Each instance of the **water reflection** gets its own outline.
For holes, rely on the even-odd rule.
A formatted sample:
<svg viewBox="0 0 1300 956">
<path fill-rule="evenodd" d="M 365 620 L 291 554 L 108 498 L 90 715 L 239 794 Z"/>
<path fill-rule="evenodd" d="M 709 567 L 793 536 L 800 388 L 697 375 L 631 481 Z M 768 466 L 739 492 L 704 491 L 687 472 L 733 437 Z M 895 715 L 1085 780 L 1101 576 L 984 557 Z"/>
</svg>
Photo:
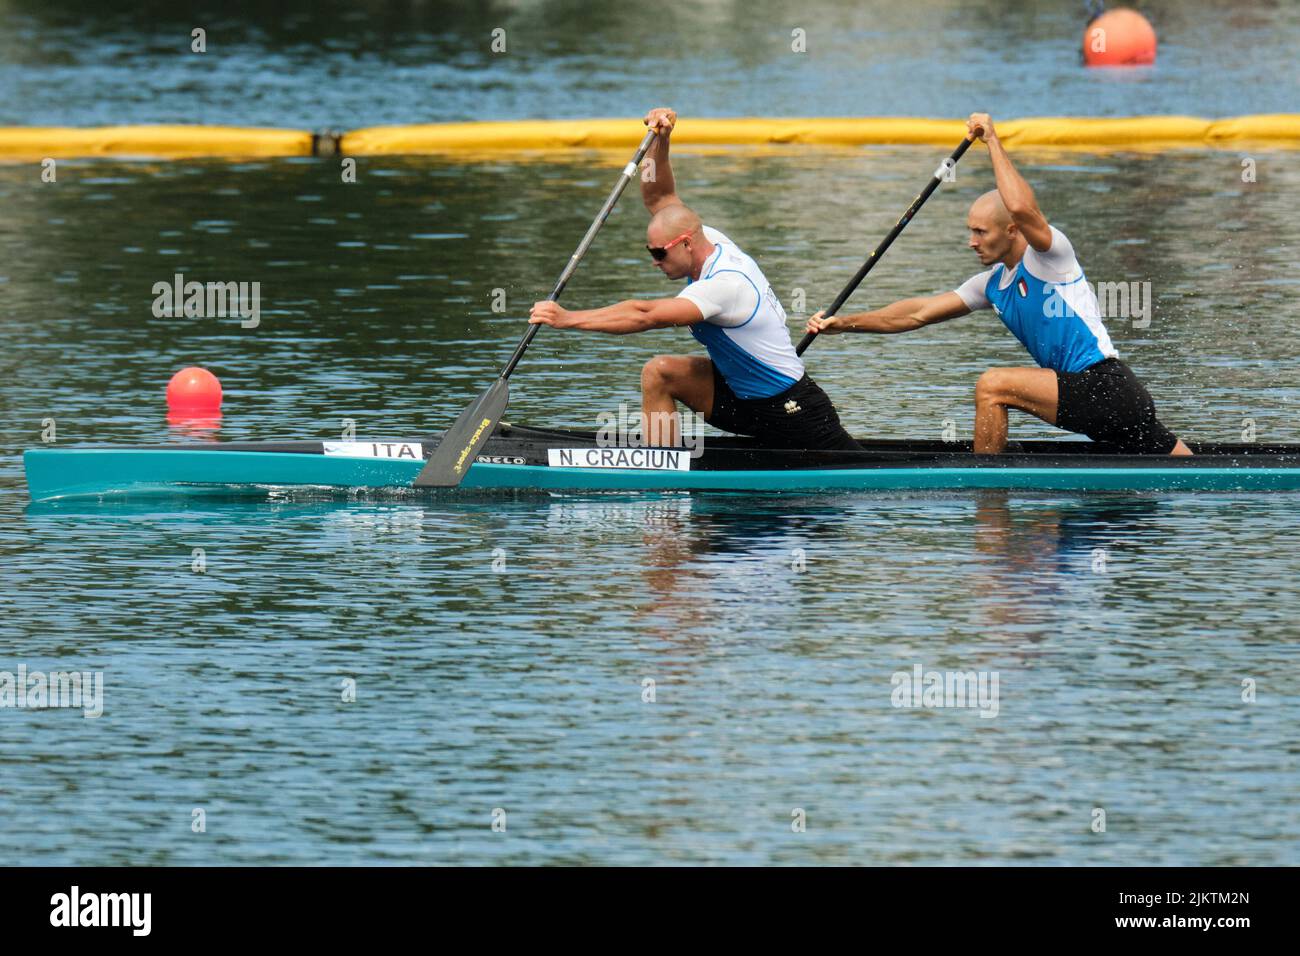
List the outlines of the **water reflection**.
<svg viewBox="0 0 1300 956">
<path fill-rule="evenodd" d="M 1098 584 L 1112 571 L 1113 549 L 1123 546 L 1126 537 L 1147 533 L 1159 517 L 1161 502 L 1155 497 L 1097 495 L 1075 500 L 1039 504 L 1005 492 L 987 491 L 976 496 L 972 545 L 974 588 L 982 597 L 981 610 L 987 632 L 997 634 L 1055 621 L 1060 602 L 1079 588 Z"/>
<path fill-rule="evenodd" d="M 189 441 L 217 441 L 222 419 L 221 413 L 199 416 L 177 413 L 169 411 L 166 417 L 172 436 Z"/>
</svg>

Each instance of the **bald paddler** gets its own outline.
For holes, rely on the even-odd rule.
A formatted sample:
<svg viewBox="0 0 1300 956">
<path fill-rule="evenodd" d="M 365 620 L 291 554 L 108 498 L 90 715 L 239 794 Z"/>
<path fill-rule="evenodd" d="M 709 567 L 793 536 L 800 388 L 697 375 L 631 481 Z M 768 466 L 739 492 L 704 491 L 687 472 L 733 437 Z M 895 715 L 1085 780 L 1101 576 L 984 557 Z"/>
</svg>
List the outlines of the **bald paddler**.
<svg viewBox="0 0 1300 956">
<path fill-rule="evenodd" d="M 1029 184 L 1015 168 L 1001 144 L 989 114 L 973 113 L 967 124 L 970 132 L 986 141 L 998 187 L 976 199 L 968 214 L 969 246 L 987 269 L 949 293 L 903 300 L 867 313 L 823 318 L 819 312 L 807 324 L 808 331 L 823 334 L 847 331 L 886 333 L 907 332 L 990 307 L 1036 360 L 1040 368 L 992 368 L 980 375 L 975 392 L 974 452 L 984 454 L 1003 453 L 1008 441 L 1008 407 L 1023 410 L 1057 427 L 1116 445 L 1128 453 L 1189 455 L 1191 450 L 1158 421 L 1151 396 L 1125 363 L 1121 362 L 1101 318 L 1099 304 L 1066 235 L 1048 223 Z"/>
<path fill-rule="evenodd" d="M 659 355 L 646 362 L 641 375 L 644 433 L 649 444 L 673 446 L 681 442 L 677 401 L 700 413 L 708 424 L 724 431 L 752 437 L 769 447 L 857 449 L 858 445 L 845 431 L 829 398 L 809 377 L 791 342 L 784 309 L 756 262 L 723 233 L 707 225 L 678 197 L 669 157 L 669 140 L 678 116 L 669 108 L 652 109 L 643 121 L 659 133 L 647 155 L 654 175 L 641 180 L 642 198 L 652 217 L 647 227 L 647 250 L 658 269 L 670 280 L 685 278 L 688 285 L 675 297 L 651 300 L 629 300 L 598 309 L 569 311 L 551 301 L 535 302 L 529 322 L 619 335 L 684 325 L 706 349 L 709 355 Z"/>
</svg>

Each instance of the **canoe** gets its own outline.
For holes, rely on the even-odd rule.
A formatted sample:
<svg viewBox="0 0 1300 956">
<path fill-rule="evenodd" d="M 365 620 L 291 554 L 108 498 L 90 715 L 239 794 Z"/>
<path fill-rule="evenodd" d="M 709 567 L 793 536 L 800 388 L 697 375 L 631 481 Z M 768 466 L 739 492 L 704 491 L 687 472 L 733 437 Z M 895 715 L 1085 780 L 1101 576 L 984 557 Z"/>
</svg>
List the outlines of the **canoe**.
<svg viewBox="0 0 1300 956">
<path fill-rule="evenodd" d="M 1300 490 L 1300 445 L 1193 444 L 1193 458 L 1125 454 L 1102 444 L 1073 440 L 1013 442 L 1002 456 L 974 455 L 968 443 L 933 441 L 863 441 L 862 451 L 793 450 L 758 447 L 751 438 L 705 438 L 697 452 L 678 449 L 608 447 L 592 432 L 531 428 L 501 423 L 469 471 L 461 488 L 551 491 L 813 492 L 888 489 L 921 490 L 979 488 L 1066 490 Z M 370 489 L 427 494 L 437 492 L 413 487 L 414 479 L 438 442 L 436 438 L 393 441 L 267 441 L 34 449 L 23 455 L 29 491 L 34 502 L 73 497 L 214 493 L 265 493 L 283 488 Z"/>
</svg>

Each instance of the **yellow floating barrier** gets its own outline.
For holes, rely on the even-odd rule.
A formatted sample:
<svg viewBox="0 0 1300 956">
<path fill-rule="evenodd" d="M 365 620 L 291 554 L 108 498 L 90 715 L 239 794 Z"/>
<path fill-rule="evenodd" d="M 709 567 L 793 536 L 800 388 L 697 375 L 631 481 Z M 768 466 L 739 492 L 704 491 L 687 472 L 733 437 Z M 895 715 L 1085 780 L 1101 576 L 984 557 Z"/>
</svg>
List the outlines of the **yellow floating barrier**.
<svg viewBox="0 0 1300 956">
<path fill-rule="evenodd" d="M 495 151 L 550 150 L 581 148 L 597 149 L 635 147 L 645 129 L 637 121 L 626 119 L 599 119 L 438 124 L 368 128 L 344 134 L 340 146 L 345 155 Z M 777 119 L 681 119 L 673 134 L 673 142 L 682 145 L 737 145 L 798 144 L 848 146 L 875 143 L 929 144 L 959 140 L 965 129 L 964 121 L 874 118 Z"/>
<path fill-rule="evenodd" d="M 69 127 L 0 127 L 0 159 L 38 161 L 42 159 L 102 156 L 176 159 L 206 157 L 272 157 L 312 155 L 314 138 L 311 133 L 293 130 L 212 126 L 160 125 L 85 128 Z"/>
<path fill-rule="evenodd" d="M 1246 142 L 1300 149 L 1300 113 L 1215 120 L 1173 116 L 1109 118 L 1047 117 L 996 121 L 1001 139 L 1010 147 L 1136 148 L 1175 147 L 1225 148 Z M 368 128 L 344 134 L 339 147 L 343 154 L 497 152 L 583 148 L 630 148 L 638 141 L 642 128 L 626 119 L 458 123 Z M 684 146 L 797 144 L 839 146 L 883 145 L 890 144 L 950 146 L 966 133 L 964 120 L 889 118 L 699 119 L 683 118 L 674 131 L 673 142 Z"/>
<path fill-rule="evenodd" d="M 0 160 L 16 161 L 95 156 L 168 158 L 306 156 L 310 155 L 457 154 L 632 148 L 642 135 L 641 123 L 632 117 L 621 119 L 536 120 L 373 127 L 338 135 L 289 130 L 207 126 L 43 127 L 0 127 Z M 1103 118 L 1042 117 L 996 121 L 1001 138 L 1010 148 L 1045 147 L 1090 150 L 1196 148 L 1229 149 L 1249 145 L 1291 149 L 1300 148 L 1300 114 L 1273 114 L 1213 120 L 1178 116 Z M 788 144 L 846 147 L 870 145 L 919 145 L 951 147 L 965 132 L 964 120 L 905 118 L 682 118 L 673 137 L 682 146 L 768 146 Z"/>
<path fill-rule="evenodd" d="M 1211 121 L 1208 137 L 1214 144 L 1228 147 L 1245 143 L 1272 143 L 1289 144 L 1292 148 L 1300 146 L 1300 114 L 1260 114 Z"/>
</svg>

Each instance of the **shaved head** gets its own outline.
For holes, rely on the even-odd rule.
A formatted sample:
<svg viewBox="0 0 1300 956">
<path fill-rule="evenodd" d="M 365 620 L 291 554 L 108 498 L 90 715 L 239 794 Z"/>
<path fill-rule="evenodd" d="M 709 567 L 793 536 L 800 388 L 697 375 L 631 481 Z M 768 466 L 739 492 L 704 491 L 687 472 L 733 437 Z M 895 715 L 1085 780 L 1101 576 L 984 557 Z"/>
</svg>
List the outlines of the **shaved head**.
<svg viewBox="0 0 1300 956">
<path fill-rule="evenodd" d="M 969 246 L 986 266 L 1015 254 L 1024 240 L 997 189 L 981 194 L 970 207 L 967 224 L 970 232 Z"/>
<path fill-rule="evenodd" d="M 1012 218 L 998 191 L 994 189 L 979 196 L 970 208 L 970 217 L 984 219 L 999 227 L 1004 228 L 1012 222 Z"/>
<path fill-rule="evenodd" d="M 653 215 L 647 227 L 647 240 L 650 245 L 663 245 L 685 232 L 695 236 L 702 230 L 702 222 L 698 215 L 684 204 L 674 203 L 663 208 Z"/>
<path fill-rule="evenodd" d="M 653 257 L 657 250 L 666 250 L 661 258 L 654 258 L 654 264 L 668 279 L 678 279 L 689 276 L 697 278 L 706 259 L 714 248 L 704 233 L 701 219 L 693 210 L 678 201 L 660 209 L 653 214 L 646 231 L 647 247 Z"/>
</svg>

